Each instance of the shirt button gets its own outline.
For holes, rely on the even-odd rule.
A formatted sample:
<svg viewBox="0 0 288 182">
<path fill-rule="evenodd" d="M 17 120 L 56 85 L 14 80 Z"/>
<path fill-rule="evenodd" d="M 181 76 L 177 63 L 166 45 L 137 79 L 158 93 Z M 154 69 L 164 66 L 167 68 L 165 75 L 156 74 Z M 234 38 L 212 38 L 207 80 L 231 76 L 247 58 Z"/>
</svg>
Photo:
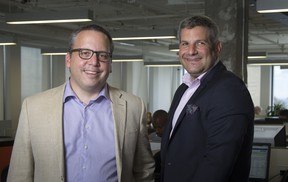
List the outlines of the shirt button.
<svg viewBox="0 0 288 182">
<path fill-rule="evenodd" d="M 173 164 L 169 162 L 168 161 L 167 165 L 170 166 Z"/>
<path fill-rule="evenodd" d="M 83 168 L 85 171 L 86 167 L 87 166 L 82 166 L 82 170 Z"/>
<path fill-rule="evenodd" d="M 88 149 L 88 146 L 86 145 L 83 147 L 86 149 Z"/>
</svg>

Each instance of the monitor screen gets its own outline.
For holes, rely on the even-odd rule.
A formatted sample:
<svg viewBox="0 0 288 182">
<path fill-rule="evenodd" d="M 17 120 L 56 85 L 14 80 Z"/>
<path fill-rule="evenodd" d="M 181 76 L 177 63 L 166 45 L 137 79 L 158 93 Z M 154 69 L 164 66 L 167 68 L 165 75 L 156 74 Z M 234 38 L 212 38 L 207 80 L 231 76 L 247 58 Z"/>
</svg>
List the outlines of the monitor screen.
<svg viewBox="0 0 288 182">
<path fill-rule="evenodd" d="M 270 143 L 254 143 L 252 147 L 251 164 L 249 179 L 249 182 L 268 182 L 269 178 L 269 170 L 271 145 Z"/>
<path fill-rule="evenodd" d="M 288 122 L 288 119 L 281 118 L 275 117 L 266 117 L 268 118 L 256 119 L 254 120 L 255 124 L 282 124 L 282 125 Z"/>
</svg>

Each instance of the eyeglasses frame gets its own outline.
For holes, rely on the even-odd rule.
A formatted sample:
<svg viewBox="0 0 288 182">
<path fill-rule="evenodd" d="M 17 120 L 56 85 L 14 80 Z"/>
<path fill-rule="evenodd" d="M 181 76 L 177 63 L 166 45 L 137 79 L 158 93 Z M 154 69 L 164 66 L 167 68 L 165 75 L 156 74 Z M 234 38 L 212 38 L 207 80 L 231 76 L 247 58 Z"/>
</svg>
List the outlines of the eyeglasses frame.
<svg viewBox="0 0 288 182">
<path fill-rule="evenodd" d="M 78 52 L 78 56 L 82 59 L 87 61 L 88 60 L 92 58 L 95 53 L 96 55 L 96 57 L 99 62 L 103 62 L 104 63 L 108 62 L 112 60 L 112 54 L 110 52 L 102 51 L 95 51 L 90 49 L 84 48 L 76 48 L 78 49 L 73 49 L 69 50 L 69 52 L 70 54 L 74 52 Z M 92 53 L 90 58 L 84 58 L 80 56 L 80 52 L 83 51 L 85 51 L 83 50 L 94 52 Z M 110 59 L 106 61 L 101 60 L 100 61 L 99 56 L 101 53 L 105 53 L 108 54 L 108 55 Z"/>
</svg>

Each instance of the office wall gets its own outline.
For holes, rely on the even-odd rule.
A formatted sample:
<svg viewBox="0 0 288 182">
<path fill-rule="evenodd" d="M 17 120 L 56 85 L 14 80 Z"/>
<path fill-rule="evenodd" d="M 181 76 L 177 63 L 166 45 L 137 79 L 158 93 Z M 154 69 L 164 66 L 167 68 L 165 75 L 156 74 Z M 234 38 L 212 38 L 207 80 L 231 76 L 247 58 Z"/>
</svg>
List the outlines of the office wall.
<svg viewBox="0 0 288 182">
<path fill-rule="evenodd" d="M 260 106 L 260 105 L 261 97 L 260 99 L 261 94 L 259 94 L 261 89 L 261 81 L 260 83 L 261 77 L 261 67 L 259 66 L 247 66 L 248 74 L 248 80 L 247 84 L 255 106 Z"/>
<path fill-rule="evenodd" d="M 0 66 L 1 74 L 0 79 L 1 77 L 0 85 L 1 89 L 0 90 L 1 100 L 0 111 L 1 109 L 0 116 L 0 120 L 11 120 L 12 124 L 10 125 L 12 126 L 11 130 L 7 129 L 5 133 L 8 136 L 13 136 L 16 126 L 14 121 L 18 120 L 20 110 L 21 106 L 21 86 L 20 82 L 21 74 L 20 66 L 21 68 L 20 55 L 20 46 L 1 46 L 0 57 Z M 4 75 L 5 72 L 5 77 Z"/>
<path fill-rule="evenodd" d="M 260 105 L 265 111 L 266 113 L 266 109 L 269 107 L 267 106 L 271 106 L 272 102 L 270 98 L 270 97 L 272 93 L 272 67 L 268 66 L 261 66 L 261 78 L 260 80 L 261 84 L 261 88 L 260 92 L 261 96 Z"/>
<path fill-rule="evenodd" d="M 1 78 L 0 81 L 0 120 L 1 120 L 5 119 L 3 118 L 4 112 L 4 105 L 3 107 L 4 102 L 4 98 L 3 94 L 4 90 L 3 91 L 4 87 L 3 83 L 4 79 L 4 62 L 3 58 L 4 60 L 3 55 L 3 46 L 0 46 L 0 72 L 1 76 L 0 77 Z"/>
<path fill-rule="evenodd" d="M 142 98 L 147 106 L 148 102 L 148 92 L 147 87 L 148 89 L 147 75 L 146 66 L 145 68 L 143 62 L 130 62 L 127 66 L 126 74 L 123 81 L 126 81 L 125 86 L 127 87 L 122 89 L 130 93 L 132 93 Z"/>
<path fill-rule="evenodd" d="M 112 71 L 109 76 L 107 81 L 109 85 L 122 89 L 126 88 L 126 82 L 124 80 L 124 76 L 123 78 L 124 73 L 126 73 L 127 68 L 127 64 L 129 64 L 130 63 L 114 62 L 116 63 L 112 63 Z"/>
<path fill-rule="evenodd" d="M 28 96 L 41 92 L 50 88 L 56 87 L 64 83 L 66 79 L 65 74 L 66 76 L 65 63 L 65 56 L 41 56 L 41 49 L 26 47 L 21 47 L 21 64 L 22 62 L 21 69 L 21 101 Z"/>
<path fill-rule="evenodd" d="M 45 89 L 46 89 L 46 87 L 42 88 L 42 83 L 45 84 L 45 79 L 43 79 L 44 76 L 42 68 L 43 60 L 42 62 L 41 51 L 42 50 L 33 48 L 26 47 L 22 47 L 21 50 L 21 102 L 25 98 L 32 95 L 40 92 Z"/>
<path fill-rule="evenodd" d="M 153 68 L 144 66 L 143 62 L 128 62 L 126 63 L 112 63 L 112 73 L 108 79 L 108 83 L 113 86 L 120 88 L 128 92 L 138 96 L 142 98 L 146 105 L 148 111 L 153 112 L 159 109 L 163 109 L 168 111 L 174 93 L 176 89 L 180 84 L 183 71 L 180 67 L 161 67 Z"/>
<path fill-rule="evenodd" d="M 182 67 L 159 67 L 155 68 L 146 68 L 149 69 L 149 101 L 148 109 L 153 113 L 155 111 L 159 109 L 162 109 L 168 111 L 174 95 L 174 93 L 178 87 L 182 82 L 182 79 L 183 71 Z"/>
</svg>

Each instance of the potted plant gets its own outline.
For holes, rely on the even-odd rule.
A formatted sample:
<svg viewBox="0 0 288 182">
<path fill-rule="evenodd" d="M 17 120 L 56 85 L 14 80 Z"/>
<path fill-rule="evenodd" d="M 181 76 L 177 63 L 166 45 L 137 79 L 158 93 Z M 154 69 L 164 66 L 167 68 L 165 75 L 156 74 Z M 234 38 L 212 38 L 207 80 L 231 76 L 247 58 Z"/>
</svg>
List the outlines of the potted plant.
<svg viewBox="0 0 288 182">
<path fill-rule="evenodd" d="M 268 106 L 267 112 L 267 116 L 279 116 L 279 111 L 285 109 L 284 104 L 280 102 L 275 103 L 273 106 Z"/>
</svg>

